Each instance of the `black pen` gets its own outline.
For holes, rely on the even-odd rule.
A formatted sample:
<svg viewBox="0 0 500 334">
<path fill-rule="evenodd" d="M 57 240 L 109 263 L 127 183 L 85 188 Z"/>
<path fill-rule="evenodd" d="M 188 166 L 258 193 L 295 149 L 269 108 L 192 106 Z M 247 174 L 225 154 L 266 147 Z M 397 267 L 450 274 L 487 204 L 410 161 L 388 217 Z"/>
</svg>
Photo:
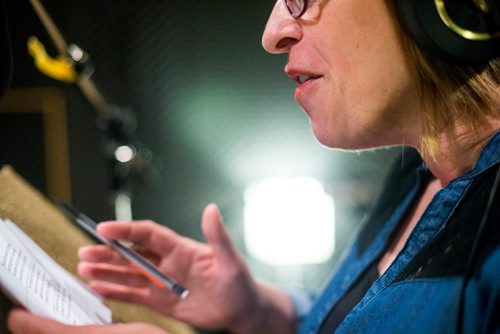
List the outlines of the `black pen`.
<svg viewBox="0 0 500 334">
<path fill-rule="evenodd" d="M 54 199 L 56 205 L 78 226 L 82 228 L 98 241 L 102 243 L 110 246 L 116 250 L 131 262 L 134 267 L 136 268 L 153 283 L 160 287 L 165 287 L 170 289 L 183 299 L 184 299 L 189 295 L 189 291 L 178 283 L 173 279 L 161 273 L 155 266 L 134 250 L 123 245 L 120 242 L 106 239 L 101 236 L 97 233 L 97 223 L 82 213 L 62 202 Z"/>
</svg>

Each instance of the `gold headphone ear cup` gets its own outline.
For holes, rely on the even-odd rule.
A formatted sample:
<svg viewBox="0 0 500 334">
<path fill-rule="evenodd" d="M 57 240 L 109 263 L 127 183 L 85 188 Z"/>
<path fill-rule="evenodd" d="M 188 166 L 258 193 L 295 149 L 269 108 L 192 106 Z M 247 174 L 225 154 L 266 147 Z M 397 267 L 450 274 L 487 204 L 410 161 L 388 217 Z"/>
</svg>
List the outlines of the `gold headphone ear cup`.
<svg viewBox="0 0 500 334">
<path fill-rule="evenodd" d="M 472 0 L 396 0 L 397 7 L 401 22 L 419 46 L 427 53 L 450 62 L 461 63 L 483 63 L 500 55 L 500 26 L 495 22 L 494 15 L 485 13 L 481 11 L 473 5 Z M 489 38 L 476 38 L 481 37 L 489 36 Z"/>
</svg>

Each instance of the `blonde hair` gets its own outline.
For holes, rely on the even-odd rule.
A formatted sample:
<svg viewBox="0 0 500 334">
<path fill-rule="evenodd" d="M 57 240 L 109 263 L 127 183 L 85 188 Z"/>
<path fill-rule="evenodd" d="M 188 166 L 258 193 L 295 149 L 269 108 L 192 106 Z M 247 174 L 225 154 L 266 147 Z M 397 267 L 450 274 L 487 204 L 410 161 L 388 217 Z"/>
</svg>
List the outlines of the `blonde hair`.
<svg viewBox="0 0 500 334">
<path fill-rule="evenodd" d="M 448 126 L 458 121 L 462 125 L 475 132 L 484 127 L 486 120 L 500 116 L 499 104 L 500 100 L 499 92 L 500 78 L 500 57 L 478 65 L 466 65 L 450 63 L 441 60 L 424 53 L 407 33 L 400 22 L 397 27 L 403 51 L 406 55 L 409 70 L 414 79 L 415 85 L 419 95 L 422 106 L 420 117 L 422 128 L 421 147 L 423 152 L 433 157 L 437 149 L 438 136 L 444 131 L 451 130 Z"/>
</svg>

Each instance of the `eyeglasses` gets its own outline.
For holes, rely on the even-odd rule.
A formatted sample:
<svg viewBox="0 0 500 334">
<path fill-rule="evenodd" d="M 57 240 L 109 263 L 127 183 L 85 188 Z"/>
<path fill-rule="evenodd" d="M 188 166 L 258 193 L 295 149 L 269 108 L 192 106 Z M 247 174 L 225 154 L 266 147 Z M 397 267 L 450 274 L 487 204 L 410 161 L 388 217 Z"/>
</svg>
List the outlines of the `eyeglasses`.
<svg viewBox="0 0 500 334">
<path fill-rule="evenodd" d="M 295 18 L 299 18 L 304 14 L 307 9 L 309 4 L 309 0 L 285 0 L 285 3 L 291 15 Z"/>
</svg>

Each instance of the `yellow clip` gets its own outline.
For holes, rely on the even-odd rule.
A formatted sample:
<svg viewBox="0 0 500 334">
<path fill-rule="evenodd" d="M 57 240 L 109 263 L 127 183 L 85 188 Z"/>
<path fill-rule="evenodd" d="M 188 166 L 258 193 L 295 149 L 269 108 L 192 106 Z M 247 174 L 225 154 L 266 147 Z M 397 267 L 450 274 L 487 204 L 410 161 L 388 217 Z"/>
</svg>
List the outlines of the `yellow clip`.
<svg viewBox="0 0 500 334">
<path fill-rule="evenodd" d="M 51 78 L 62 81 L 72 83 L 78 79 L 78 75 L 73 66 L 72 62 L 61 56 L 55 59 L 49 56 L 46 52 L 44 45 L 35 37 L 31 36 L 28 40 L 27 47 L 28 45 L 28 50 L 35 62 L 36 67 L 43 73 Z"/>
</svg>

